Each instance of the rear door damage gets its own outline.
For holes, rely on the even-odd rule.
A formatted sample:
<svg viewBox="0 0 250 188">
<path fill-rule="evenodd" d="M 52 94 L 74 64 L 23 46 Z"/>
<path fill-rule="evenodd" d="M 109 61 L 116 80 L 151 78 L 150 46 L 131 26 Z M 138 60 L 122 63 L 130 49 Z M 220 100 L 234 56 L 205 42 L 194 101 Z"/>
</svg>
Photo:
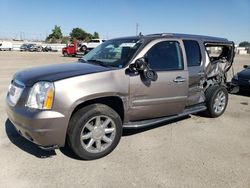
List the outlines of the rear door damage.
<svg viewBox="0 0 250 188">
<path fill-rule="evenodd" d="M 220 76 L 221 77 L 223 78 L 231 67 L 232 66 L 235 53 L 234 52 L 234 43 L 206 43 L 205 45 L 207 53 L 206 56 L 207 56 L 206 59 L 207 64 L 206 64 L 204 69 L 207 79 Z"/>
</svg>

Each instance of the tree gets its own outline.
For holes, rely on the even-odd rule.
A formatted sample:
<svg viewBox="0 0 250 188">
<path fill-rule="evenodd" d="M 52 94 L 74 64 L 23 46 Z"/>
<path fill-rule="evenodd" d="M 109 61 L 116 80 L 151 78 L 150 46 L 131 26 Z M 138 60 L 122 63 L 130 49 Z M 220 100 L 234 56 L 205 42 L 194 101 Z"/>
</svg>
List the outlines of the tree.
<svg viewBox="0 0 250 188">
<path fill-rule="evenodd" d="M 87 37 L 85 39 L 86 42 L 89 42 L 92 38 L 93 40 L 93 35 L 89 33 L 87 33 Z"/>
<path fill-rule="evenodd" d="M 66 36 L 62 37 L 61 42 L 63 44 L 68 44 L 70 42 L 70 38 L 68 37 L 64 37 Z"/>
<path fill-rule="evenodd" d="M 46 41 L 52 42 L 56 42 L 61 39 L 62 39 L 63 35 L 62 37 L 62 34 L 60 26 L 55 25 L 54 29 L 52 29 L 52 33 L 46 38 Z"/>
<path fill-rule="evenodd" d="M 99 33 L 98 32 L 94 32 L 93 37 L 93 38 L 98 39 L 99 37 Z"/>
<path fill-rule="evenodd" d="M 250 47 L 250 42 L 244 41 L 240 43 L 239 46 L 240 47 Z"/>
<path fill-rule="evenodd" d="M 88 33 L 83 30 L 84 29 L 78 28 L 73 28 L 71 33 L 70 34 L 71 38 L 73 38 L 79 40 L 84 40 L 88 37 Z"/>
</svg>

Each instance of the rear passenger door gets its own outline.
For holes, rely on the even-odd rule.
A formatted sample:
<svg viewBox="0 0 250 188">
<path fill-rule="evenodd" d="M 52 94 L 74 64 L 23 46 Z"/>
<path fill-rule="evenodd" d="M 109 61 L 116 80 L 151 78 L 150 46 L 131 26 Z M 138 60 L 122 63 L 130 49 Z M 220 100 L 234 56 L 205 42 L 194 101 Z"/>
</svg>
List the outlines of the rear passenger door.
<svg viewBox="0 0 250 188">
<path fill-rule="evenodd" d="M 200 87 L 200 83 L 201 81 L 204 77 L 204 73 L 202 63 L 202 58 L 200 45 L 197 41 L 193 40 L 183 40 L 184 45 L 186 53 L 188 69 L 189 73 L 189 88 L 188 95 L 187 106 L 189 106 L 194 105 L 203 101 L 202 96 L 202 88 Z"/>
</svg>

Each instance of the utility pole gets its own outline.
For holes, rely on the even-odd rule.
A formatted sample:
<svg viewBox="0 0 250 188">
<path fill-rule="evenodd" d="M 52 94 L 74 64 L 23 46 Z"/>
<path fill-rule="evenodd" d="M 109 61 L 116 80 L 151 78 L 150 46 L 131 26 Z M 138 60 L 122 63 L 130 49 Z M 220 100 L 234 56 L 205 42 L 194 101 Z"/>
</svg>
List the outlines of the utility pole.
<svg viewBox="0 0 250 188">
<path fill-rule="evenodd" d="M 138 36 L 138 31 L 139 25 L 140 24 L 136 23 L 136 36 Z"/>
</svg>

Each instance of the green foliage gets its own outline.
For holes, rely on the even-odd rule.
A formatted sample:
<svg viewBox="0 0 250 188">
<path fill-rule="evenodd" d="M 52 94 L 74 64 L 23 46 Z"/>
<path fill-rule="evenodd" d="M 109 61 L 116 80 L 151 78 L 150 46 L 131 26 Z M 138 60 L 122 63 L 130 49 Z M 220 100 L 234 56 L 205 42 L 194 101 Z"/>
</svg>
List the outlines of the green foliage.
<svg viewBox="0 0 250 188">
<path fill-rule="evenodd" d="M 46 42 L 53 43 L 64 43 L 66 44 L 71 41 L 72 43 L 74 40 L 78 40 L 88 42 L 92 39 L 97 38 L 99 38 L 99 34 L 98 32 L 94 32 L 93 35 L 78 27 L 72 29 L 71 33 L 70 34 L 70 38 L 68 37 L 63 36 L 62 33 L 60 26 L 55 25 L 54 29 L 52 29 L 52 33 L 46 38 Z"/>
<path fill-rule="evenodd" d="M 89 42 L 92 38 L 93 40 L 93 36 L 89 33 L 88 33 L 86 38 L 85 39 L 86 42 Z"/>
<path fill-rule="evenodd" d="M 61 43 L 64 44 L 68 44 L 70 40 L 68 37 L 62 37 Z"/>
<path fill-rule="evenodd" d="M 88 33 L 83 30 L 84 29 L 78 28 L 73 28 L 71 33 L 70 34 L 71 38 L 79 40 L 84 40 L 88 37 Z"/>
<path fill-rule="evenodd" d="M 49 42 L 53 43 L 57 42 L 62 39 L 63 36 L 61 30 L 60 26 L 55 25 L 54 29 L 53 29 L 51 34 L 46 38 L 46 41 Z"/>
<path fill-rule="evenodd" d="M 54 29 L 52 30 L 52 34 L 55 39 L 61 39 L 62 38 L 62 34 L 60 26 L 55 25 Z"/>
<path fill-rule="evenodd" d="M 99 33 L 98 32 L 94 32 L 93 37 L 94 39 L 98 39 L 99 37 Z"/>
<path fill-rule="evenodd" d="M 239 46 L 240 47 L 250 47 L 250 42 L 246 41 L 244 41 L 240 43 Z"/>
</svg>

